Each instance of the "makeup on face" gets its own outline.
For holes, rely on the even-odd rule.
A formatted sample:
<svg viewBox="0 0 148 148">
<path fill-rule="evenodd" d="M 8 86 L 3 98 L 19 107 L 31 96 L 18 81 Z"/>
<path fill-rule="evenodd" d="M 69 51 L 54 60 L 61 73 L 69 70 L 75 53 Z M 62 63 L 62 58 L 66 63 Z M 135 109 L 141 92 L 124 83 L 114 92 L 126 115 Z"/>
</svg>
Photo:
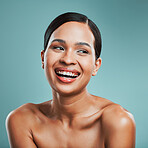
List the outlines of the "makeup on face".
<svg viewBox="0 0 148 148">
<path fill-rule="evenodd" d="M 95 66 L 95 58 L 94 41 L 94 37 L 91 31 L 87 25 L 85 24 L 80 23 L 76 22 L 69 22 L 64 24 L 54 31 L 50 38 L 47 49 L 45 53 L 45 73 L 48 80 L 53 90 L 59 93 L 66 94 L 70 94 L 77 93 L 82 90 L 85 90 L 85 88 L 90 80 L 91 77 Z"/>
<path fill-rule="evenodd" d="M 74 81 L 79 77 L 80 74 L 81 73 L 76 70 L 71 68 L 67 68 L 59 67 L 60 68 L 56 68 L 55 71 L 57 78 L 61 81 L 65 83 L 70 83 Z"/>
</svg>

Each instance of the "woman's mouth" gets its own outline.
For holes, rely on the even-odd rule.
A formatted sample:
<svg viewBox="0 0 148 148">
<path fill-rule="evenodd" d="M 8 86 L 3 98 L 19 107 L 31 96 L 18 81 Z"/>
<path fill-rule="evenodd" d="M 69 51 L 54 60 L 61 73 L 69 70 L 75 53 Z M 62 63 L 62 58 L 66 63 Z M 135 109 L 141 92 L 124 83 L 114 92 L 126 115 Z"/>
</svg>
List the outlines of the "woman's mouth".
<svg viewBox="0 0 148 148">
<path fill-rule="evenodd" d="M 63 82 L 68 83 L 75 81 L 76 79 L 80 74 L 81 73 L 73 69 L 65 68 L 56 68 L 55 71 L 57 78 Z"/>
</svg>

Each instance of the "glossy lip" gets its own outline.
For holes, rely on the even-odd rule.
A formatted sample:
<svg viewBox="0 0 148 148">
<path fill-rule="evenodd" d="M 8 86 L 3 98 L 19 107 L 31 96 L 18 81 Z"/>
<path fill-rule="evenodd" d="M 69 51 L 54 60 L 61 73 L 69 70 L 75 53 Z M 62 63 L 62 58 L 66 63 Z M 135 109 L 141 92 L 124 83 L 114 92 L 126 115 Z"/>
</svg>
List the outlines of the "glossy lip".
<svg viewBox="0 0 148 148">
<path fill-rule="evenodd" d="M 60 68 L 56 68 L 55 71 L 62 71 L 71 72 L 75 73 L 79 75 L 80 73 L 80 72 L 74 69 L 70 68 L 58 67 Z"/>
<path fill-rule="evenodd" d="M 74 73 L 78 75 L 76 78 L 71 78 L 61 77 L 56 74 L 56 75 L 59 80 L 65 83 L 70 83 L 74 81 L 79 77 L 80 73 L 80 72 L 74 69 L 70 68 L 58 67 L 60 68 L 56 68 L 55 70 L 55 74 L 57 70 L 58 71 L 63 71 L 70 72 Z"/>
<path fill-rule="evenodd" d="M 70 83 L 76 80 L 76 78 L 71 78 L 61 77 L 57 75 L 56 75 L 59 80 L 65 83 Z"/>
</svg>

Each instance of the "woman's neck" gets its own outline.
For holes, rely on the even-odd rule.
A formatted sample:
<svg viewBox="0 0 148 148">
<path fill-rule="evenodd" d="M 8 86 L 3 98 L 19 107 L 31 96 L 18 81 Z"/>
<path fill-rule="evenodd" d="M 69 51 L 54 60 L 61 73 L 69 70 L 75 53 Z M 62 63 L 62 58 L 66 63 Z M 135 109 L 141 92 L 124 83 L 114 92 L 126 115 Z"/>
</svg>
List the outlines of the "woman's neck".
<svg viewBox="0 0 148 148">
<path fill-rule="evenodd" d="M 88 90 L 84 90 L 84 91 L 78 94 L 77 94 L 70 96 L 65 96 L 61 95 L 58 93 L 54 91 L 53 92 L 53 96 L 52 105 L 51 103 L 52 107 L 52 108 L 54 112 L 58 117 L 59 118 L 62 120 L 66 119 L 67 120 L 71 120 L 76 117 L 83 116 L 84 116 L 88 114 L 88 110 L 90 109 L 92 101 L 91 102 L 92 95 L 91 95 L 86 91 Z"/>
</svg>

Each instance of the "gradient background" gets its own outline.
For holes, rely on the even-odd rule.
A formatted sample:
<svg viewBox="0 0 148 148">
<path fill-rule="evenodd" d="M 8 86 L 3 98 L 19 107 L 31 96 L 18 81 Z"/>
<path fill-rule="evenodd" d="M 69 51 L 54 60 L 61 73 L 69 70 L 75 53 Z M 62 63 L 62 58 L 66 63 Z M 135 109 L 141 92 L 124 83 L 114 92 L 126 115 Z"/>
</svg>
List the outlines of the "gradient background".
<svg viewBox="0 0 148 148">
<path fill-rule="evenodd" d="M 147 60 L 148 52 L 148 1 L 140 0 L 76 0 L 72 1 L 68 0 L 59 1 L 41 0 L 0 0 L 0 69 L 0 138 L 0 148 L 9 148 L 5 125 L 5 119 L 9 112 L 15 109 L 21 105 L 28 102 L 37 103 L 46 101 L 52 98 L 51 90 L 41 67 L 40 52 L 43 47 L 43 38 L 45 30 L 50 22 L 59 14 L 69 11 L 73 11 L 82 13 L 86 15 L 95 22 L 101 31 L 103 43 L 102 57 L 103 61 L 101 69 L 99 71 L 97 76 L 93 77 L 87 89 L 92 93 L 99 96 L 104 97 L 121 105 L 128 110 L 134 115 L 137 127 L 136 142 L 136 148 L 144 148 L 148 147 L 148 85 L 147 77 L 148 75 L 148 58 Z"/>
</svg>

